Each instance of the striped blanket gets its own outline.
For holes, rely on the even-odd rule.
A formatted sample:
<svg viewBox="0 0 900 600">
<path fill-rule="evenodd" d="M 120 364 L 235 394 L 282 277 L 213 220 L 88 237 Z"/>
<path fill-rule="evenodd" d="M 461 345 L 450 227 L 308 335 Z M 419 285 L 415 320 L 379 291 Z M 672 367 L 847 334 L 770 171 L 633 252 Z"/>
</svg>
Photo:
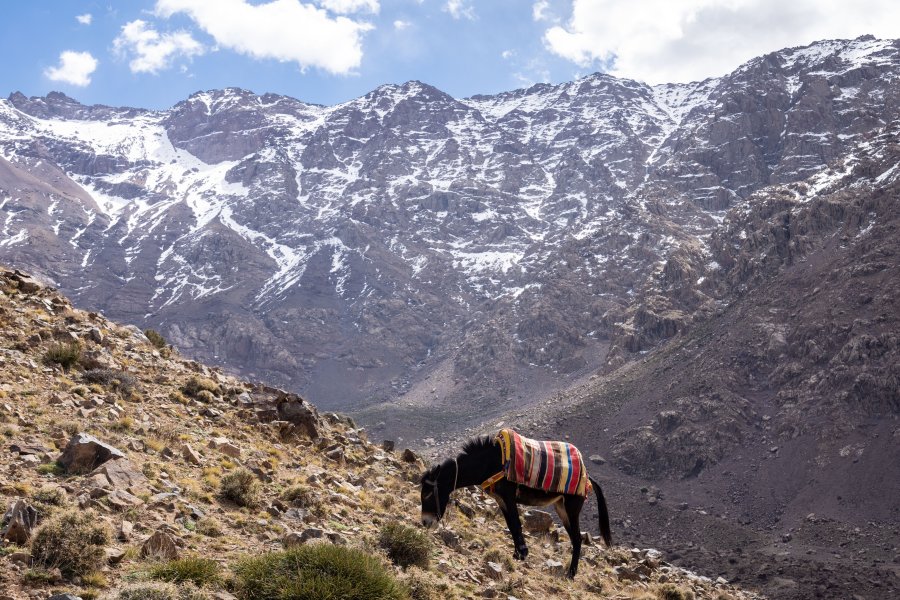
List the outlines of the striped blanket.
<svg viewBox="0 0 900 600">
<path fill-rule="evenodd" d="M 551 492 L 573 494 L 588 496 L 588 477 L 580 451 L 574 446 L 568 443 L 559 441 L 537 441 L 522 436 L 510 429 L 501 429 L 496 439 L 501 447 L 503 467 L 507 479 L 516 483 Z"/>
</svg>

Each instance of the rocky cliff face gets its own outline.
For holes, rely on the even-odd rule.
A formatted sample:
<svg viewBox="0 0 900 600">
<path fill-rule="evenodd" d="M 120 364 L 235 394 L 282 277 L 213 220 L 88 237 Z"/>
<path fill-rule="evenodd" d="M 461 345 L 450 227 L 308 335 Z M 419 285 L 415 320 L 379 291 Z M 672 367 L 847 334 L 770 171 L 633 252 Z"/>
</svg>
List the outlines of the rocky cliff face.
<svg viewBox="0 0 900 600">
<path fill-rule="evenodd" d="M 325 406 L 362 410 L 367 402 L 390 401 L 392 407 L 437 407 L 448 419 L 528 403 L 600 367 L 615 368 L 714 313 L 720 296 L 703 283 L 716 275 L 727 212 L 755 206 L 754 193 L 770 185 L 809 181 L 879 137 L 897 116 L 899 47 L 895 42 L 862 38 L 784 50 L 751 61 L 728 76 L 693 84 L 652 86 L 597 74 L 574 82 L 459 100 L 421 82 L 382 86 L 363 97 L 331 108 L 235 89 L 198 93 L 165 112 L 83 105 L 56 92 L 40 99 L 14 94 L 0 104 L 0 259 L 32 269 L 70 293 L 77 303 L 105 310 L 116 318 L 157 328 L 187 353 L 301 390 Z M 367 413 L 377 421 L 383 406 Z"/>
</svg>

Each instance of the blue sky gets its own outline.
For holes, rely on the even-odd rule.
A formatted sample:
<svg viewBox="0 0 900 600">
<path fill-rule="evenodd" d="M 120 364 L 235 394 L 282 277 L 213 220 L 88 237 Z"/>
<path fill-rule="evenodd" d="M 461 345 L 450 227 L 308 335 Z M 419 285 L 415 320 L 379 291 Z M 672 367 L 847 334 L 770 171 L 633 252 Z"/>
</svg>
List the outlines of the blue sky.
<svg viewBox="0 0 900 600">
<path fill-rule="evenodd" d="M 236 86 L 255 91 L 286 94 L 310 102 L 331 104 L 357 97 L 382 84 L 419 79 L 458 97 L 509 90 L 542 81 L 559 82 L 600 70 L 653 83 L 691 80 L 723 74 L 759 54 L 824 38 L 855 37 L 869 32 L 879 37 L 900 37 L 900 3 L 886 0 L 793 0 L 789 4 L 779 0 L 137 0 L 111 1 L 50 0 L 26 2 L 4 2 L 0 49 L 5 58 L 0 65 L 0 94 L 21 91 L 30 97 L 58 89 L 83 102 L 165 109 L 198 90 Z"/>
</svg>

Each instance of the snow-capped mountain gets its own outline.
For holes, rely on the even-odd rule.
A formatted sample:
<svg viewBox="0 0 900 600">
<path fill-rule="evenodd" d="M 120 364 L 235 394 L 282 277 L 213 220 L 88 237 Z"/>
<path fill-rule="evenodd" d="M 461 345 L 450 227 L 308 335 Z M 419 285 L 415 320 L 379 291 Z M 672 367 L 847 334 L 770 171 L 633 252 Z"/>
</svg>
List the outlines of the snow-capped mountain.
<svg viewBox="0 0 900 600">
<path fill-rule="evenodd" d="M 385 85 L 358 99 L 326 108 L 281 96 L 230 89 L 199 92 L 165 112 L 83 105 L 57 92 L 35 99 L 14 92 L 0 107 L 0 261 L 41 273 L 82 305 L 101 309 L 114 318 L 156 328 L 185 352 L 305 391 L 319 406 L 347 408 L 386 399 L 452 410 L 461 403 L 494 412 L 508 400 L 533 399 L 600 365 L 614 366 L 682 330 L 723 301 L 707 283 L 718 268 L 710 245 L 726 217 L 767 186 L 806 181 L 826 187 L 860 150 L 896 121 L 900 104 L 900 42 L 866 38 L 784 50 L 752 60 L 727 76 L 697 83 L 650 86 L 597 73 L 562 85 L 541 85 L 491 96 L 456 99 L 422 82 Z"/>
</svg>

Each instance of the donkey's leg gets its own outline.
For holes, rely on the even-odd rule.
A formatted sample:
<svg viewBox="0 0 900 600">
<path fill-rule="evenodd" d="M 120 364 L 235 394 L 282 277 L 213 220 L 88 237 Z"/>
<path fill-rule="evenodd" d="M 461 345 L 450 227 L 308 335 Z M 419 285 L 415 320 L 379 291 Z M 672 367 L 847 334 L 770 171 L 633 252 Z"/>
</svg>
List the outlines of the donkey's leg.
<svg viewBox="0 0 900 600">
<path fill-rule="evenodd" d="M 577 572 L 580 557 L 582 541 L 579 521 L 581 512 L 585 499 L 579 495 L 565 494 L 563 499 L 555 504 L 556 510 L 570 538 L 572 545 L 572 555 L 567 574 L 568 578 L 574 578 Z"/>
<path fill-rule="evenodd" d="M 516 502 L 516 485 L 497 485 L 494 494 L 492 494 L 500 507 L 511 535 L 514 545 L 514 552 L 513 557 L 518 560 L 524 560 L 528 554 L 528 550 L 523 533 L 520 519 Z"/>
</svg>

